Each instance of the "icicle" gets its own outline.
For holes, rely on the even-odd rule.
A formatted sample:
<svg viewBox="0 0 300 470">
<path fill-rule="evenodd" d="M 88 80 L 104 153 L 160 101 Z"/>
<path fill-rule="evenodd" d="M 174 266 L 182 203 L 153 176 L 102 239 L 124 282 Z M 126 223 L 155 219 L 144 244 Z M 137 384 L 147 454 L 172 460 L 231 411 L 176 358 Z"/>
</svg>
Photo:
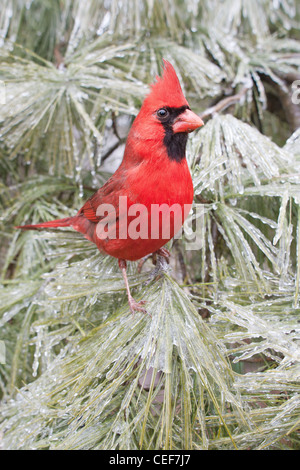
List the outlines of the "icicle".
<svg viewBox="0 0 300 470">
<path fill-rule="evenodd" d="M 287 204 L 289 200 L 289 188 L 287 188 L 284 193 L 282 197 L 282 201 L 280 209 L 278 218 L 277 227 L 275 235 L 273 239 L 273 245 L 276 245 L 278 241 L 282 235 L 284 223 L 286 215 L 286 210 Z"/>
<path fill-rule="evenodd" d="M 34 358 L 32 366 L 33 373 L 32 373 L 35 378 L 36 378 L 39 365 L 39 359 L 41 355 L 41 346 L 43 338 L 43 328 L 41 327 L 36 327 L 36 334 L 35 347 Z"/>
</svg>

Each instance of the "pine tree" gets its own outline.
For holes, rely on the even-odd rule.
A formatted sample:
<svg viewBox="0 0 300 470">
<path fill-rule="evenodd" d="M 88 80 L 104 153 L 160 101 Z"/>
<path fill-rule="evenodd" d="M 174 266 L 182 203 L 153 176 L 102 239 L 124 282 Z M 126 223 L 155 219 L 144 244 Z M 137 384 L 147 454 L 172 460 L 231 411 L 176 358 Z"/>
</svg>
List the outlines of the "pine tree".
<svg viewBox="0 0 300 470">
<path fill-rule="evenodd" d="M 0 13 L 0 184 L 1 225 L 0 368 L 0 446 L 10 449 L 299 449 L 300 398 L 299 393 L 300 353 L 299 307 L 300 267 L 300 9 L 298 0 L 174 0 L 46 1 L 4 0 Z M 69 216 L 99 187 L 118 166 L 129 128 L 155 75 L 161 71 L 162 57 L 173 63 L 192 108 L 205 120 L 205 126 L 189 137 L 187 156 L 195 187 L 194 209 L 182 237 L 168 244 L 172 254 L 171 266 L 149 281 L 152 260 L 147 260 L 139 274 L 137 263 L 131 263 L 129 279 L 136 299 L 145 298 L 150 315 L 130 314 L 117 260 L 103 256 L 79 234 L 67 229 L 39 233 L 15 231 L 14 226 Z"/>
</svg>

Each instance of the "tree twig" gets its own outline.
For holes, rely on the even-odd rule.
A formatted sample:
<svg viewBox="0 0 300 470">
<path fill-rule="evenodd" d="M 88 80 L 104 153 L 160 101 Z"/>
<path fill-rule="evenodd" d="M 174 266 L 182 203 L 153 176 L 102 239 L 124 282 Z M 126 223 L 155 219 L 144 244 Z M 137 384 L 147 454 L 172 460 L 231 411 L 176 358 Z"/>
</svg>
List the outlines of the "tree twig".
<svg viewBox="0 0 300 470">
<path fill-rule="evenodd" d="M 238 93 L 232 96 L 227 97 L 218 102 L 217 104 L 209 108 L 208 108 L 199 115 L 201 119 L 205 118 L 223 110 L 236 103 L 240 101 L 241 99 L 247 92 L 250 88 L 249 86 L 244 86 Z"/>
<path fill-rule="evenodd" d="M 101 163 L 103 163 L 117 148 L 121 145 L 125 143 L 126 139 L 127 138 L 120 138 L 115 144 L 104 153 L 101 157 Z"/>
<path fill-rule="evenodd" d="M 60 68 L 63 64 L 64 67 L 64 58 L 61 52 L 61 48 L 65 45 L 64 41 L 62 41 L 55 45 L 54 52 L 55 64 L 56 68 Z"/>
<path fill-rule="evenodd" d="M 299 79 L 299 74 L 293 74 L 275 73 L 284 83 L 285 87 L 276 82 L 273 78 L 266 74 L 260 72 L 261 77 L 268 83 L 273 87 L 280 102 L 282 109 L 284 112 L 291 131 L 293 132 L 300 127 L 300 109 L 298 104 L 293 103 L 292 94 L 291 84 L 294 79 Z"/>
</svg>

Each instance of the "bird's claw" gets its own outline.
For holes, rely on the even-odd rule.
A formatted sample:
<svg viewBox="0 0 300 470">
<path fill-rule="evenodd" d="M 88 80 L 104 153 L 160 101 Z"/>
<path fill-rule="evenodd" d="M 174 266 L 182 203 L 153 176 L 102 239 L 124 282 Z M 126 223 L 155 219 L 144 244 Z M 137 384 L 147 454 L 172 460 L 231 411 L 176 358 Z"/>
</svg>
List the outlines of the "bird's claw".
<svg viewBox="0 0 300 470">
<path fill-rule="evenodd" d="M 145 285 L 146 285 L 150 284 L 153 280 L 158 279 L 163 275 L 161 274 L 168 272 L 170 269 L 168 262 L 164 257 L 158 255 L 156 264 L 154 269 L 150 272 L 147 280 L 145 281 Z"/>
<path fill-rule="evenodd" d="M 143 306 L 143 305 L 147 304 L 145 303 L 147 302 L 142 300 L 138 302 L 132 297 L 130 297 L 129 299 L 128 297 L 129 306 L 132 313 L 134 315 L 136 311 L 139 311 L 145 314 L 149 314 L 151 316 Z"/>
<path fill-rule="evenodd" d="M 169 259 L 171 255 L 171 253 L 167 249 L 163 247 L 153 253 L 146 256 L 139 261 L 137 269 L 139 273 L 141 272 L 142 268 L 146 261 L 150 258 L 152 258 L 152 262 L 156 267 L 157 263 L 162 264 L 158 257 L 160 257 L 164 258 L 169 265 Z"/>
<path fill-rule="evenodd" d="M 154 255 L 157 255 L 163 257 L 167 262 L 169 265 L 169 259 L 171 255 L 171 253 L 165 248 L 163 247 L 161 248 L 154 253 Z"/>
<path fill-rule="evenodd" d="M 141 271 L 144 265 L 149 258 L 152 257 L 152 254 L 148 255 L 147 255 L 140 260 L 138 264 L 137 269 L 138 273 L 141 273 Z"/>
</svg>

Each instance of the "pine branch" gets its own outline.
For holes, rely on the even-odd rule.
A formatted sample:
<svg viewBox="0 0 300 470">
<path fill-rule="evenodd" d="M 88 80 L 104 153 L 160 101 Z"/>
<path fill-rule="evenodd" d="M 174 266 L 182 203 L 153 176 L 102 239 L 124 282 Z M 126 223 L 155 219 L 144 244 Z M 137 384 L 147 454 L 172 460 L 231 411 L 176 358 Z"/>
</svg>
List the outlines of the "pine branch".
<svg viewBox="0 0 300 470">
<path fill-rule="evenodd" d="M 239 102 L 246 94 L 251 87 L 249 86 L 244 86 L 238 93 L 232 96 L 227 97 L 221 100 L 215 105 L 209 108 L 208 108 L 199 115 L 201 119 L 203 119 L 213 115 L 222 111 L 226 109 L 230 106 Z"/>
<path fill-rule="evenodd" d="M 291 82 L 292 81 L 300 79 L 300 74 L 296 73 L 279 73 L 278 75 L 284 83 L 279 83 L 270 76 L 264 73 L 260 73 L 263 78 L 266 82 L 270 83 L 280 101 L 282 109 L 286 115 L 286 119 L 289 125 L 292 133 L 300 127 L 300 108 L 299 104 L 293 103 L 292 95 Z"/>
</svg>

